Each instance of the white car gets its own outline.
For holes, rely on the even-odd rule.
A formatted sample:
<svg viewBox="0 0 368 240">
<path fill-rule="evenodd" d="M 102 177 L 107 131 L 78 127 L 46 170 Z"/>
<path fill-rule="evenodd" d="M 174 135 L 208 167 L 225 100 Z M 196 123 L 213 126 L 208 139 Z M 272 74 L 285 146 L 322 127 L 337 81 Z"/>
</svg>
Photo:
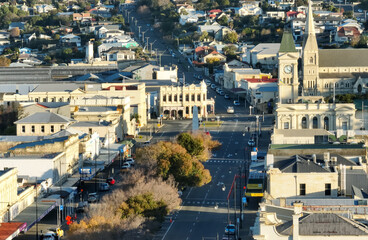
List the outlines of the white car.
<svg viewBox="0 0 368 240">
<path fill-rule="evenodd" d="M 91 193 L 89 194 L 88 195 L 88 203 L 94 203 L 98 201 L 98 197 L 97 193 Z"/>
<path fill-rule="evenodd" d="M 234 108 L 230 106 L 227 108 L 227 113 L 232 113 L 233 115 L 234 111 Z"/>
<path fill-rule="evenodd" d="M 136 165 L 135 164 L 135 160 L 132 158 L 128 158 L 123 162 L 128 163 L 132 166 Z"/>
<path fill-rule="evenodd" d="M 101 183 L 100 185 L 100 189 L 99 187 L 100 191 L 106 191 L 110 190 L 110 187 L 108 183 Z"/>
<path fill-rule="evenodd" d="M 124 162 L 122 165 L 122 169 L 121 167 L 122 170 L 127 170 L 131 168 L 131 166 L 128 162 Z"/>
</svg>

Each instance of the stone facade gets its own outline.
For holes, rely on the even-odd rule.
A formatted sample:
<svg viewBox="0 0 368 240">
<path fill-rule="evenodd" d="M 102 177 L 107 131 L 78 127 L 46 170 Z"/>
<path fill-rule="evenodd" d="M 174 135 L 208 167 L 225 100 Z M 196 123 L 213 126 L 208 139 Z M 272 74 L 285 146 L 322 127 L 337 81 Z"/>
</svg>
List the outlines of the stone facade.
<svg viewBox="0 0 368 240">
<path fill-rule="evenodd" d="M 17 202 L 17 180 L 18 170 L 15 168 L 7 168 L 9 169 L 0 170 L 0 216 L 2 216 L 7 212 L 9 207 L 16 202 Z"/>
</svg>

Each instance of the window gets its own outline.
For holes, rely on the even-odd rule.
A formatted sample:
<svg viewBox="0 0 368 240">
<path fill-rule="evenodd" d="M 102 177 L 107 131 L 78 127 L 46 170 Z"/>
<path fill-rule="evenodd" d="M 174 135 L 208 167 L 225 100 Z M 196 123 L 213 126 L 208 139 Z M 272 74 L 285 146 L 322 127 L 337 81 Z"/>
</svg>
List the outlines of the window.
<svg viewBox="0 0 368 240">
<path fill-rule="evenodd" d="M 331 194 L 331 185 L 332 184 L 328 183 L 326 184 L 325 185 L 325 196 L 330 196 Z"/>
<path fill-rule="evenodd" d="M 302 120 L 302 129 L 307 129 L 307 121 L 306 117 L 303 117 Z"/>
<path fill-rule="evenodd" d="M 311 64 L 313 64 L 314 60 L 313 57 L 310 57 L 309 62 Z"/>
<path fill-rule="evenodd" d="M 317 117 L 314 117 L 313 120 L 313 129 L 317 129 L 318 127 L 318 121 Z"/>
<path fill-rule="evenodd" d="M 182 101 L 183 99 L 182 94 L 180 94 L 179 97 L 179 101 Z"/>
<path fill-rule="evenodd" d="M 25 130 L 25 126 L 22 126 L 22 131 L 24 134 Z"/>
<path fill-rule="evenodd" d="M 285 122 L 284 125 L 284 129 L 289 129 L 289 122 Z"/>
<path fill-rule="evenodd" d="M 302 196 L 306 195 L 306 184 L 300 184 L 300 191 L 299 195 L 303 195 Z"/>
<path fill-rule="evenodd" d="M 195 94 L 192 94 L 191 97 L 191 101 L 195 101 Z"/>
<path fill-rule="evenodd" d="M 199 93 L 197 96 L 197 101 L 201 101 L 201 95 Z"/>
<path fill-rule="evenodd" d="M 89 128 L 89 134 L 92 134 L 93 133 L 92 128 Z"/>
<path fill-rule="evenodd" d="M 174 101 L 177 102 L 178 100 L 178 99 L 177 95 L 174 95 Z"/>
<path fill-rule="evenodd" d="M 166 102 L 166 95 L 164 95 L 163 98 L 163 102 Z"/>
<path fill-rule="evenodd" d="M 41 127 L 41 132 L 43 132 L 44 134 L 45 130 L 45 126 L 43 124 Z"/>
<path fill-rule="evenodd" d="M 51 125 L 51 132 L 54 132 L 54 125 Z"/>
<path fill-rule="evenodd" d="M 34 134 L 35 130 L 35 126 L 33 126 L 35 125 L 31 126 L 31 130 Z"/>
<path fill-rule="evenodd" d="M 186 94 L 186 101 L 189 101 L 189 94 Z"/>
<path fill-rule="evenodd" d="M 172 100 L 172 95 L 169 95 L 169 102 L 173 101 Z"/>
<path fill-rule="evenodd" d="M 189 107 L 186 107 L 186 114 L 189 114 Z"/>
</svg>

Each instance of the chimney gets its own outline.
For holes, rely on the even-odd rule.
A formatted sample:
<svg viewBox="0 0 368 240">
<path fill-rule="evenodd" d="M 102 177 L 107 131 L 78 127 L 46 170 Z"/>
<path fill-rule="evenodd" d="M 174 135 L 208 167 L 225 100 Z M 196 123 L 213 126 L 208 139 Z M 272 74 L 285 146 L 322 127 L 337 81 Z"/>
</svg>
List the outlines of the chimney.
<svg viewBox="0 0 368 240">
<path fill-rule="evenodd" d="M 324 155 L 324 161 L 326 162 L 330 161 L 330 153 L 329 152 L 325 152 Z"/>
<path fill-rule="evenodd" d="M 317 161 L 316 154 L 314 154 L 312 155 L 313 161 L 316 165 L 317 163 Z"/>
<path fill-rule="evenodd" d="M 293 240 L 298 240 L 299 238 L 299 219 L 302 215 L 302 211 L 303 203 L 299 202 L 294 202 L 294 214 L 292 215 L 293 219 Z"/>
</svg>

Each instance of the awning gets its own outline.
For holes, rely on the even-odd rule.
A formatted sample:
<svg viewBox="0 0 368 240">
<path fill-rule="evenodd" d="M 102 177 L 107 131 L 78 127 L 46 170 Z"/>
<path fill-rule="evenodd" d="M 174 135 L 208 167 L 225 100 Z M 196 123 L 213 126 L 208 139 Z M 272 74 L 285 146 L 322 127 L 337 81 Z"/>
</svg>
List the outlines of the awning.
<svg viewBox="0 0 368 240">
<path fill-rule="evenodd" d="M 14 238 L 19 235 L 20 232 L 25 231 L 23 230 L 27 227 L 27 223 L 23 222 L 6 222 L 0 224 L 0 239 L 5 240 L 10 240 Z"/>
<path fill-rule="evenodd" d="M 36 222 L 38 222 L 52 210 L 56 205 L 57 207 L 57 202 L 55 201 L 38 201 L 37 204 L 37 215 L 36 214 L 36 202 L 33 203 L 22 211 L 18 216 L 13 219 L 14 222 L 21 222 L 26 223 L 26 228 L 22 230 L 25 232 L 29 230 Z"/>
</svg>

